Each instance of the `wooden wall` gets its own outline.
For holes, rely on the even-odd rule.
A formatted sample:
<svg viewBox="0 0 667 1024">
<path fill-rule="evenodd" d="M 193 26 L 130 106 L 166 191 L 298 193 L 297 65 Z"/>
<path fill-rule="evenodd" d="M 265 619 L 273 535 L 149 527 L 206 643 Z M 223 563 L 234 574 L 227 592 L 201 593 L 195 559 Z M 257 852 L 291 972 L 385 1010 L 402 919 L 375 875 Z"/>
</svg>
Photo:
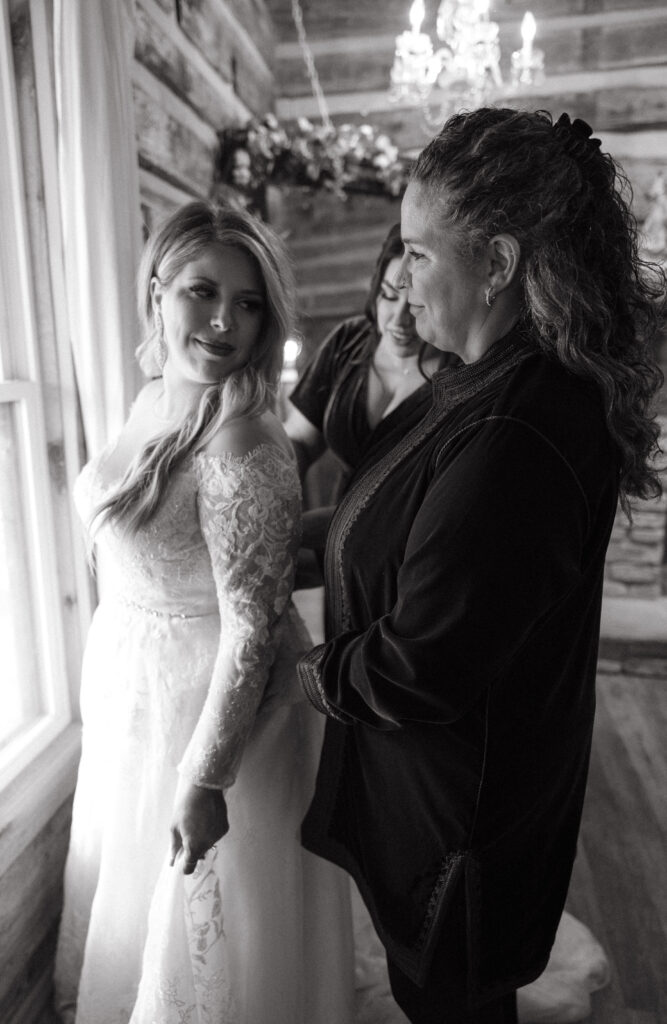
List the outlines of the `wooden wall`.
<svg viewBox="0 0 667 1024">
<path fill-rule="evenodd" d="M 144 215 L 148 228 L 177 205 L 193 197 L 207 197 L 211 191 L 218 130 L 246 122 L 253 113 L 261 114 L 274 106 L 274 28 L 263 0 L 137 0 L 137 29 L 133 78 L 140 182 Z"/>
</svg>

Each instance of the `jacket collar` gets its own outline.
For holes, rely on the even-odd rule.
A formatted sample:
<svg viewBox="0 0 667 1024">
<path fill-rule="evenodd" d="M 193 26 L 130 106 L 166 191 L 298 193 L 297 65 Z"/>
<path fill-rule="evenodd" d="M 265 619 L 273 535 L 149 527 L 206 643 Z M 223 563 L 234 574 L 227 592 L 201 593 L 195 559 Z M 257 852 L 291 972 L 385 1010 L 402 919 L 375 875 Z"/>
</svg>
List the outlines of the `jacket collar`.
<svg viewBox="0 0 667 1024">
<path fill-rule="evenodd" d="M 524 326 L 517 325 L 506 335 L 494 343 L 480 359 L 470 363 L 444 368 L 432 376 L 434 406 L 439 409 L 450 408 L 470 398 L 504 375 L 526 357 L 533 349 Z"/>
</svg>

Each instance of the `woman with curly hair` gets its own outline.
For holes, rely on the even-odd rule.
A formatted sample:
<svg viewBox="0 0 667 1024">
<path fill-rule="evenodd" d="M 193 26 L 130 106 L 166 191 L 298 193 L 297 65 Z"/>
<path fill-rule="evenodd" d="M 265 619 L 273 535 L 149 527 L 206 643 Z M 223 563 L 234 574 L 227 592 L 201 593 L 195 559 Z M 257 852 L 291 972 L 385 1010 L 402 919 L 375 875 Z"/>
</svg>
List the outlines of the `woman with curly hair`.
<svg viewBox="0 0 667 1024">
<path fill-rule="evenodd" d="M 584 122 L 563 115 L 555 125 L 548 113 L 485 108 L 452 117 L 418 157 L 403 201 L 404 281 L 419 336 L 436 348 L 457 354 L 463 363 L 433 375 L 433 406 L 389 454 L 351 483 L 334 516 L 326 548 L 327 640 L 302 659 L 299 671 L 310 700 L 328 718 L 317 788 L 302 831 L 308 848 L 344 867 L 355 877 L 386 949 L 394 997 L 414 1024 L 506 1024 L 516 1020 L 516 990 L 539 976 L 547 962 L 568 889 L 583 803 L 592 732 L 604 560 L 618 501 L 629 511 L 631 498 L 656 496 L 661 488 L 652 460 L 659 436 L 650 405 L 662 378 L 651 353 L 664 278 L 639 258 L 636 226 L 629 211 L 624 178 Z"/>
</svg>

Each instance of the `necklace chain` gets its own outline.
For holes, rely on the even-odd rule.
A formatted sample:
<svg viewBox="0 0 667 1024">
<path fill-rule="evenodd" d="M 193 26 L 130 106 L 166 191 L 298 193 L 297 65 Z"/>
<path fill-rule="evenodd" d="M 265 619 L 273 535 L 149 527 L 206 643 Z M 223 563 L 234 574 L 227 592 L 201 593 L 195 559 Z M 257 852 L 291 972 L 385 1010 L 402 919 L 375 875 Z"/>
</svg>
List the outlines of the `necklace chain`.
<svg viewBox="0 0 667 1024">
<path fill-rule="evenodd" d="M 400 360 L 395 360 L 395 364 L 397 368 L 403 376 L 407 376 L 409 374 L 414 370 L 418 369 L 417 365 L 409 365 L 402 368 Z"/>
<path fill-rule="evenodd" d="M 401 365 L 403 361 L 390 354 L 390 360 L 394 368 L 394 372 L 398 372 L 404 378 L 409 376 L 413 370 L 418 372 L 419 368 L 416 363 L 405 367 Z M 386 377 L 392 372 L 391 367 L 387 366 L 384 370 L 378 366 L 375 356 L 371 360 L 371 366 L 377 376 L 386 390 L 387 386 Z"/>
<path fill-rule="evenodd" d="M 387 353 L 391 361 L 399 372 L 404 376 L 406 376 L 414 370 L 419 370 L 419 365 L 418 356 L 414 363 L 408 362 L 408 360 L 397 356 L 391 353 Z"/>
</svg>

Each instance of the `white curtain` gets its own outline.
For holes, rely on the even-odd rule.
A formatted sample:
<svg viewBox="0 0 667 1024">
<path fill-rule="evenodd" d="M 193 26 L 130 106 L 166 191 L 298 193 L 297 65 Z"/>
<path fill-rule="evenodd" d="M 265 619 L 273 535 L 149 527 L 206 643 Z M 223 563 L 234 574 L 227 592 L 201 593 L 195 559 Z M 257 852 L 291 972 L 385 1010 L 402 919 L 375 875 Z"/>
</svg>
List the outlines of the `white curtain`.
<svg viewBox="0 0 667 1024">
<path fill-rule="evenodd" d="M 74 363 L 78 383 L 88 455 L 95 455 L 122 427 L 133 393 L 135 376 L 133 354 L 137 339 L 134 281 L 141 243 L 141 220 L 132 90 L 134 31 L 134 0 L 54 0 L 55 70 L 59 125 L 59 174 L 69 321 Z"/>
</svg>

